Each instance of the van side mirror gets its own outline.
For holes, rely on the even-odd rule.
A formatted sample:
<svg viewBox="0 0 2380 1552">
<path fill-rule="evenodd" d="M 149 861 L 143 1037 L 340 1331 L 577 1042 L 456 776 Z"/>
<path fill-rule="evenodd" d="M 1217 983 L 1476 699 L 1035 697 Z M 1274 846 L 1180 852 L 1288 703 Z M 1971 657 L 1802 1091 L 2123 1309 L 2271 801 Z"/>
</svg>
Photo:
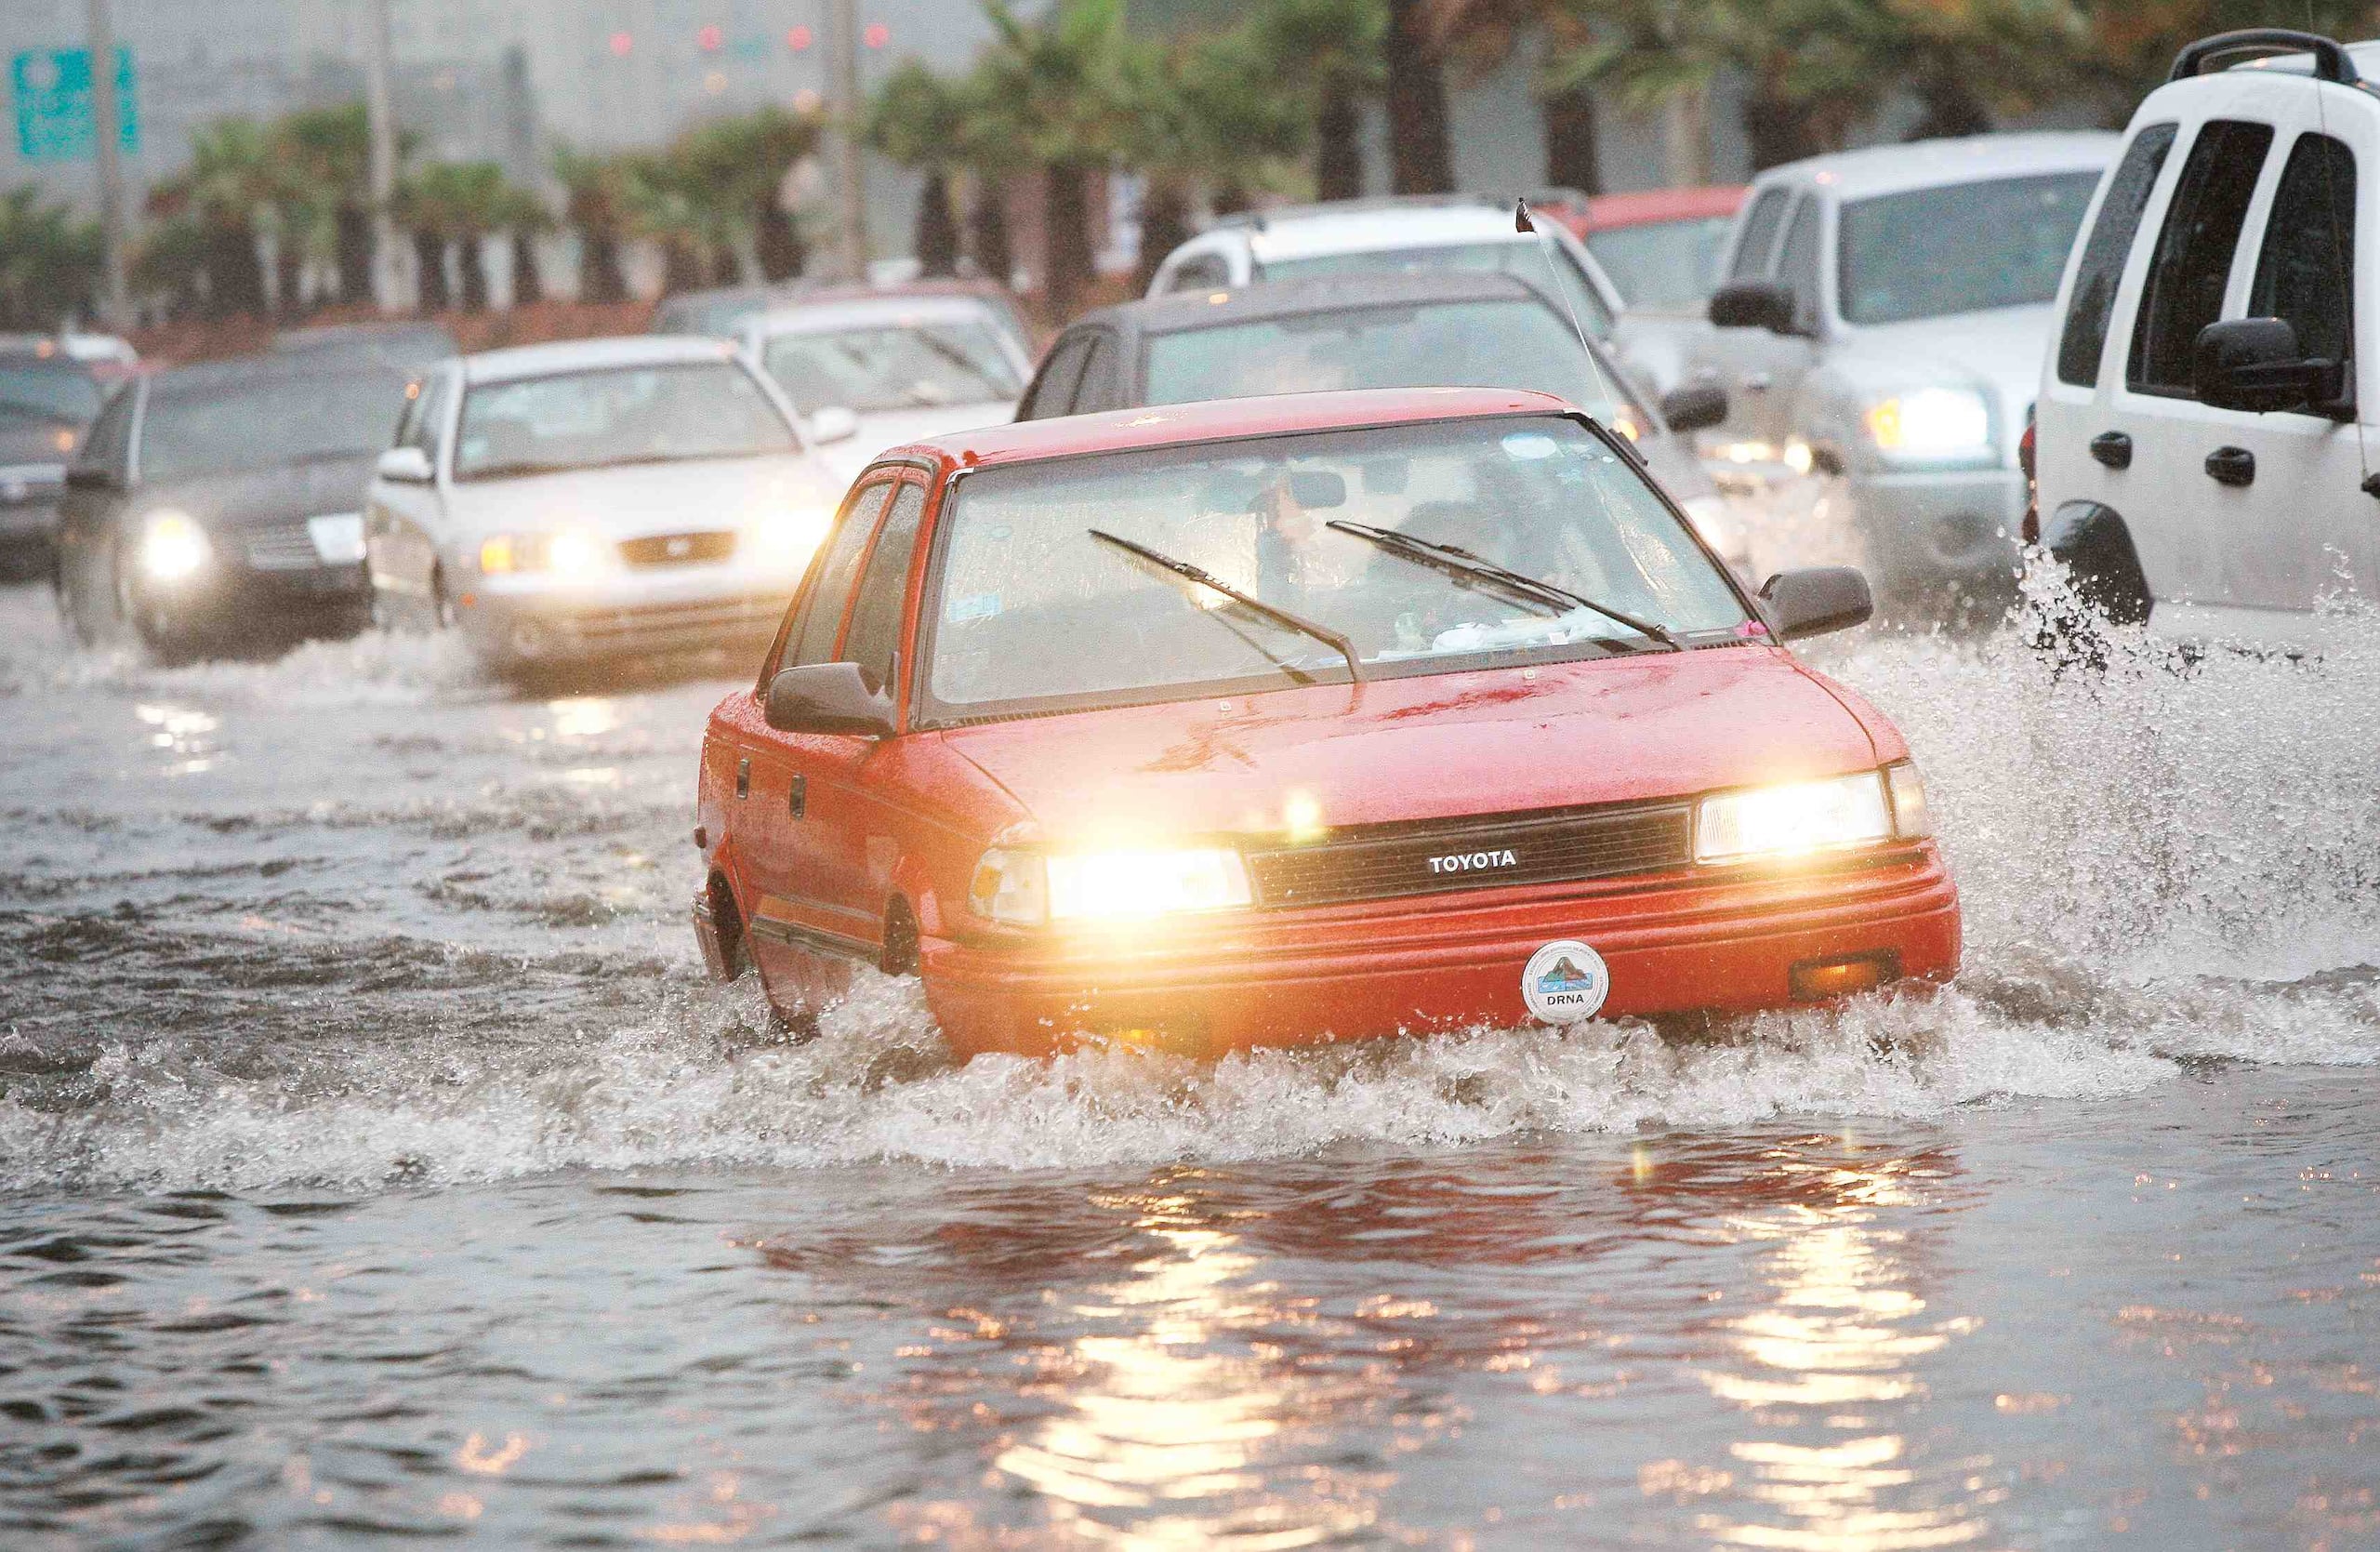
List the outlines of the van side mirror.
<svg viewBox="0 0 2380 1552">
<path fill-rule="evenodd" d="M 810 418 L 810 437 L 813 444 L 826 444 L 848 440 L 856 435 L 859 429 L 859 418 L 853 410 L 842 405 L 825 405 L 814 411 Z"/>
<path fill-rule="evenodd" d="M 1776 282 L 1760 279 L 1732 281 L 1719 287 L 1709 299 L 1708 320 L 1717 327 L 1757 327 L 1780 335 L 1799 335 L 1794 300 L 1789 289 Z"/>
<path fill-rule="evenodd" d="M 2292 323 L 2275 316 L 2222 320 L 2205 326 L 2194 341 L 2193 387 L 2200 401 L 2215 407 L 2254 413 L 2297 410 L 2327 414 L 2336 413 L 2345 395 L 2345 365 L 2337 360 L 2305 358 Z"/>
<path fill-rule="evenodd" d="M 1852 567 L 1822 567 L 1792 570 L 1770 576 L 1758 595 L 1767 604 L 1772 625 L 1781 640 L 1792 641 L 1852 628 L 1869 620 L 1873 615 L 1872 594 L 1862 572 Z"/>
<path fill-rule="evenodd" d="M 1685 433 L 1723 425 L 1730 406 L 1725 388 L 1713 383 L 1696 383 L 1675 389 L 1661 398 L 1659 406 L 1662 418 L 1673 432 Z"/>
<path fill-rule="evenodd" d="M 379 455 L 376 467 L 377 477 L 393 483 L 430 484 L 434 477 L 429 456 L 418 446 L 402 445 L 387 449 Z"/>
<path fill-rule="evenodd" d="M 869 689 L 858 664 L 839 662 L 799 666 L 782 670 L 770 682 L 764 708 L 765 720 L 770 727 L 786 732 L 853 735 L 872 738 L 890 736 L 893 731 L 893 706 L 889 697 Z"/>
</svg>

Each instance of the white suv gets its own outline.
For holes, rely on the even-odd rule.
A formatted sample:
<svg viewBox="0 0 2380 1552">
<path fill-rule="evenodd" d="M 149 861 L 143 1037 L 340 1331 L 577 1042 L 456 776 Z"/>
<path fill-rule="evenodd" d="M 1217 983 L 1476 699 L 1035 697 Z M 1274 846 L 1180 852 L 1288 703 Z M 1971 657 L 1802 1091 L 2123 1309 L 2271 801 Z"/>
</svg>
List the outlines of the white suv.
<svg viewBox="0 0 2380 1552">
<path fill-rule="evenodd" d="M 2319 646 L 2324 627 L 2318 602 L 2348 576 L 2371 595 L 2380 576 L 2378 371 L 2363 385 L 2378 306 L 2358 306 L 2357 248 L 2368 277 L 2380 245 L 2380 193 L 2358 196 L 2380 171 L 2380 43 L 2347 46 L 2302 33 L 2255 29 L 2194 43 L 2133 117 L 2120 160 L 2100 187 L 2059 291 L 2060 330 L 2046 359 L 2037 403 L 2036 463 L 2041 538 L 2072 568 L 2083 591 L 2119 622 L 2149 621 L 2162 635 L 2279 646 Z"/>
<path fill-rule="evenodd" d="M 1581 328 L 1600 339 L 1608 339 L 1623 299 L 1592 256 L 1560 220 L 1546 219 L 1534 223 L 1544 239 L 1517 230 L 1512 199 L 1491 195 L 1389 197 L 1253 211 L 1225 218 L 1171 251 L 1154 274 L 1148 296 L 1231 288 L 1263 281 L 1316 278 L 1333 274 L 1455 271 L 1504 272 L 1545 293 L 1557 278 Z M 1548 263 L 1546 240 L 1557 257 Z"/>
</svg>

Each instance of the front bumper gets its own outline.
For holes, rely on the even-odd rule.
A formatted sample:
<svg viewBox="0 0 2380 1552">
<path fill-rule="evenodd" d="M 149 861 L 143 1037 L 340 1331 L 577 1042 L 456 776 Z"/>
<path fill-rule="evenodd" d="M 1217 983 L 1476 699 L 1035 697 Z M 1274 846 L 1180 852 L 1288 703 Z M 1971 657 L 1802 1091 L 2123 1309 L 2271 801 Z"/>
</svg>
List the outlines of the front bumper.
<svg viewBox="0 0 2380 1552">
<path fill-rule="evenodd" d="M 2019 533 L 2029 496 L 2021 470 L 1993 468 L 1966 470 L 1854 472 L 1851 479 L 1852 509 L 1878 581 L 1888 590 L 1908 590 L 1944 584 L 2010 588 L 2021 563 Z"/>
<path fill-rule="evenodd" d="M 269 569 L 214 565 L 183 581 L 166 586 L 135 579 L 132 595 L 146 634 L 153 641 L 194 645 L 296 641 L 312 637 L 353 635 L 370 622 L 369 580 L 361 564 Z"/>
<path fill-rule="evenodd" d="M 0 559 L 14 561 L 23 558 L 46 559 L 54 540 L 64 489 L 62 466 L 46 465 L 0 465 Z"/>
<path fill-rule="evenodd" d="M 798 578 L 769 578 L 732 567 L 702 566 L 675 575 L 629 573 L 584 584 L 558 585 L 531 577 L 479 578 L 456 599 L 456 618 L 482 656 L 498 663 L 521 665 L 689 651 L 766 640 L 777 628 Z"/>
<path fill-rule="evenodd" d="M 1604 956 L 1611 975 L 1603 1018 L 1756 1011 L 1793 1003 L 1795 968 L 1861 956 L 1886 966 L 1886 975 L 1945 979 L 1959 966 L 1961 929 L 1956 890 L 1932 842 L 1886 849 L 1848 867 L 1716 880 L 1697 874 L 1488 890 L 1185 924 L 1168 940 L 1076 937 L 1061 940 L 926 938 L 919 958 L 930 1006 L 955 1052 L 1047 1055 L 1089 1036 L 1128 1039 L 1207 1055 L 1252 1045 L 1308 1043 L 1478 1026 L 1513 1027 L 1532 1022 L 1520 988 L 1525 965 L 1542 944 L 1580 938 Z"/>
</svg>

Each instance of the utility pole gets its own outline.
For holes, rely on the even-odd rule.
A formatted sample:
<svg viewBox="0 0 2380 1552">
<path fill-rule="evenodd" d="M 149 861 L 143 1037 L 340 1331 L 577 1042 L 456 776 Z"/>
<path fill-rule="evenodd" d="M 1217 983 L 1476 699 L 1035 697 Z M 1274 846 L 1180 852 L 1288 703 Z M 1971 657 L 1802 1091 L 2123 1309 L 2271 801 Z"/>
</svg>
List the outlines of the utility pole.
<svg viewBox="0 0 2380 1552">
<path fill-rule="evenodd" d="M 832 88 L 830 105 L 838 124 L 835 133 L 840 259 L 848 279 L 864 281 L 867 272 L 863 175 L 859 127 L 864 108 L 860 89 L 857 0 L 827 0 Z"/>
<path fill-rule="evenodd" d="M 128 326 L 131 320 L 127 281 L 120 142 L 122 112 L 115 64 L 116 51 L 108 0 L 86 0 L 87 45 L 91 61 L 99 206 L 104 271 L 102 322 L 112 330 Z"/>
<path fill-rule="evenodd" d="M 369 139 L 369 191 L 373 225 L 374 256 L 373 270 L 376 305 L 384 312 L 402 311 L 407 303 L 407 269 L 393 223 L 392 213 L 397 165 L 397 135 L 392 100 L 389 0 L 364 0 L 366 107 Z"/>
</svg>

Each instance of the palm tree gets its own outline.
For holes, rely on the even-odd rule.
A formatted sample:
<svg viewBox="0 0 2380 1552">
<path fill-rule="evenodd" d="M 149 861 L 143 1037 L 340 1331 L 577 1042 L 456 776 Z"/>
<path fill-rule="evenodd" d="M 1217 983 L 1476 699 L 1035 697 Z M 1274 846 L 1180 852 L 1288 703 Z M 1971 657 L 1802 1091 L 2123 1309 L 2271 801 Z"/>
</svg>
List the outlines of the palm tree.
<svg viewBox="0 0 2380 1552">
<path fill-rule="evenodd" d="M 365 107 L 357 101 L 334 107 L 301 110 L 282 116 L 267 133 L 271 148 L 329 208 L 332 251 L 335 256 L 339 297 L 351 302 L 372 296 L 374 240 L 369 174 L 370 140 Z"/>
<path fill-rule="evenodd" d="M 68 205 L 45 199 L 38 186 L 27 184 L 0 193 L 0 328 L 49 331 L 70 315 L 84 312 L 98 290 L 102 262 L 99 224 L 78 219 Z"/>
<path fill-rule="evenodd" d="M 1541 31 L 1553 55 L 1577 50 L 1593 41 L 1586 6 L 1559 0 L 1433 0 L 1433 26 L 1444 48 L 1474 68 L 1491 68 L 1508 59 L 1527 33 Z M 1543 121 L 1543 139 L 1548 183 L 1591 194 L 1602 193 L 1598 124 L 1593 88 L 1582 82 L 1555 86 L 1540 73 L 1535 87 Z"/>
<path fill-rule="evenodd" d="M 1144 176 L 1141 240 L 1141 283 L 1144 287 L 1158 262 L 1189 235 L 1189 213 L 1194 193 L 1201 184 L 1217 210 L 1245 209 L 1256 189 L 1283 182 L 1282 166 L 1298 154 L 1311 128 L 1297 97 L 1275 88 L 1261 35 L 1246 26 L 1174 42 L 1128 43 L 1117 60 L 1119 110 L 1115 146 L 1120 160 Z"/>
<path fill-rule="evenodd" d="M 279 170 L 261 130 L 252 119 L 228 116 L 205 126 L 192 134 L 191 160 L 180 172 L 152 187 L 147 203 L 152 215 L 165 220 L 187 216 L 197 221 L 204 242 L 207 312 L 214 316 L 258 315 L 266 312 L 266 291 L 257 246 L 259 213 L 273 201 Z"/>
<path fill-rule="evenodd" d="M 1388 19 L 1384 0 L 1267 0 L 1247 21 L 1254 56 L 1264 67 L 1259 79 L 1276 92 L 1302 102 L 1311 123 L 1316 195 L 1324 201 L 1358 197 L 1363 192 L 1360 132 L 1360 104 L 1379 93 L 1384 79 L 1382 46 Z"/>
<path fill-rule="evenodd" d="M 580 248 L 580 298 L 585 301 L 613 304 L 626 299 L 628 292 L 619 249 L 629 225 L 627 192 L 628 169 L 622 158 L 580 155 L 564 147 L 556 151 L 555 170 L 564 188 L 566 199 L 564 219 L 578 234 Z"/>
<path fill-rule="evenodd" d="M 814 151 L 822 132 L 818 118 L 771 107 L 699 125 L 681 135 L 665 155 L 666 179 L 679 194 L 715 279 L 739 279 L 745 252 L 751 251 L 757 263 L 761 232 L 787 219 L 779 196 L 789 168 Z"/>
<path fill-rule="evenodd" d="M 460 281 L 460 305 L 465 312 L 483 312 L 487 301 L 483 247 L 487 238 L 509 232 L 516 232 L 545 219 L 542 203 L 511 182 L 501 165 L 491 161 L 429 164 L 411 174 L 398 189 L 399 215 L 412 232 L 423 264 L 424 308 L 439 311 L 448 304 L 443 262 L 448 243 L 455 245 Z"/>
<path fill-rule="evenodd" d="M 958 270 L 959 233 L 951 206 L 952 177 L 962 171 L 970 105 L 961 86 L 912 59 L 887 75 L 866 108 L 862 132 L 865 142 L 898 165 L 919 171 L 923 177 L 912 245 L 922 273 L 931 276 L 950 275 Z"/>
<path fill-rule="evenodd" d="M 1386 0 L 1386 24 L 1383 35 L 1385 107 L 1388 124 L 1392 188 L 1397 193 L 1436 193 L 1452 192 L 1454 180 L 1442 57 L 1425 0 Z"/>
<path fill-rule="evenodd" d="M 1057 318 L 1069 316 L 1093 276 L 1093 257 L 1089 225 L 1091 179 L 1114 155 L 1118 144 L 1124 28 L 1122 0 L 1056 0 L 1030 24 L 1019 19 L 1009 0 L 983 0 L 995 34 L 982 66 L 990 101 L 1012 113 L 1044 179 L 1045 299 Z"/>
</svg>

